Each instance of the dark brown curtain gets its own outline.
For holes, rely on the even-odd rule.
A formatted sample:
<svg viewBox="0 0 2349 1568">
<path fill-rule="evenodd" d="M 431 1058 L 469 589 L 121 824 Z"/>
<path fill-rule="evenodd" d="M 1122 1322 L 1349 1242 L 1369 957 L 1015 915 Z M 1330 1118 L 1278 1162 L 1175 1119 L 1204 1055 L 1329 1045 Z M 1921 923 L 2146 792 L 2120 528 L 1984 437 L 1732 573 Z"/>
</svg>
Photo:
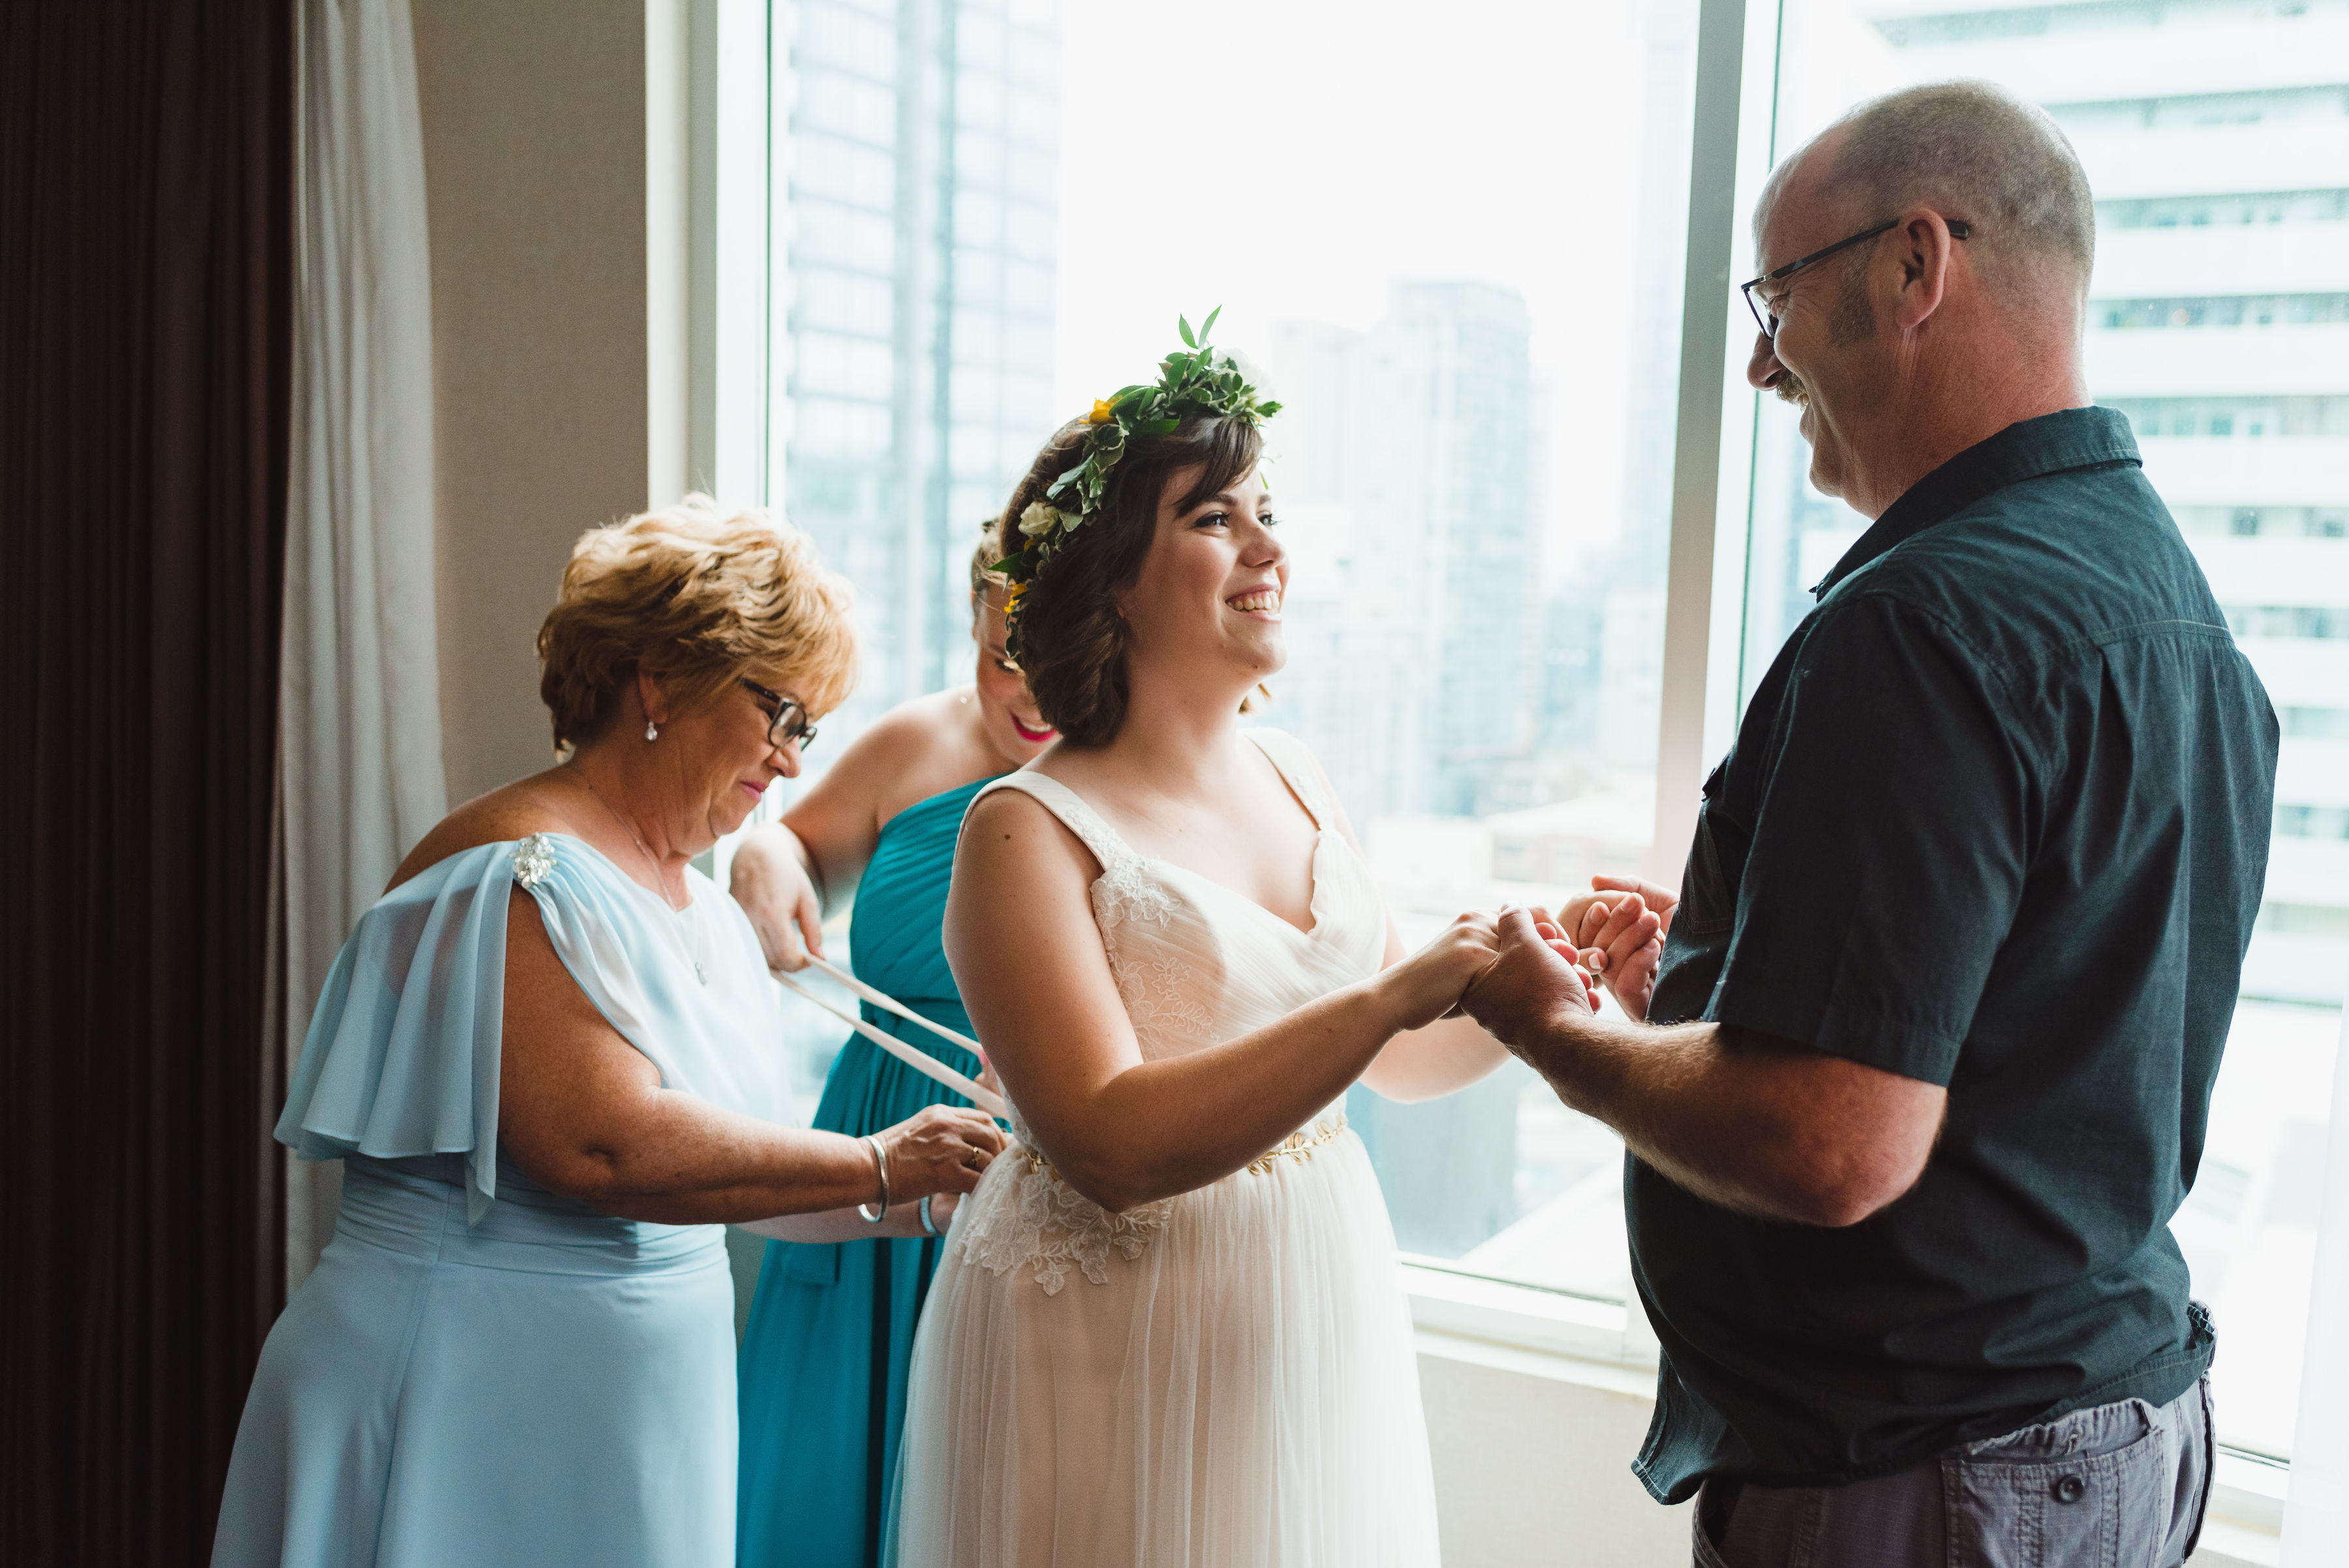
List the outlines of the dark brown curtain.
<svg viewBox="0 0 2349 1568">
<path fill-rule="evenodd" d="M 282 1292 L 280 1195 L 265 1126 L 279 1091 L 264 1069 L 264 1030 L 291 294 L 291 0 L 0 0 L 0 1563 L 81 1568 L 205 1563 L 227 1459 L 251 1369 Z"/>
</svg>

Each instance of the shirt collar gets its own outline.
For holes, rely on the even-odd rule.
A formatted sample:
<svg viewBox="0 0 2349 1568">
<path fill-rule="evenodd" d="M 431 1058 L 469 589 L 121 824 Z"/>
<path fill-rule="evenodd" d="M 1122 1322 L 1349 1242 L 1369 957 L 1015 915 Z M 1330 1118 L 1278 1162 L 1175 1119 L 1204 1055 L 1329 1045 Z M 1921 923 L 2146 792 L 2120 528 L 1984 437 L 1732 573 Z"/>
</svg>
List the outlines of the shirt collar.
<svg viewBox="0 0 2349 1568">
<path fill-rule="evenodd" d="M 2119 462 L 2142 464 L 2127 417 L 2116 410 L 2094 406 L 2066 410 L 2020 421 L 1961 452 L 1916 483 L 1889 506 L 1811 591 L 1821 600 L 1844 580 L 1900 544 L 1997 491 L 2025 481 L 2065 471 Z"/>
</svg>

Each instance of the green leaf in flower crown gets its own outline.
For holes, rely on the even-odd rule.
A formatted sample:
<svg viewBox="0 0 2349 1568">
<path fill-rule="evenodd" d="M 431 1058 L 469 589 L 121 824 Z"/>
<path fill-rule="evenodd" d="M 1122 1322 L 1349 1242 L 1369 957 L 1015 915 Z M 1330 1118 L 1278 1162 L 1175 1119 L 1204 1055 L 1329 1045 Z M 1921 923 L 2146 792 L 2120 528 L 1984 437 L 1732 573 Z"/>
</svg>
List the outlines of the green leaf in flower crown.
<svg viewBox="0 0 2349 1568">
<path fill-rule="evenodd" d="M 1259 416 L 1269 417 L 1278 412 L 1283 405 L 1277 401 L 1268 401 L 1258 405 L 1256 411 Z"/>
<path fill-rule="evenodd" d="M 1197 341 L 1186 319 L 1178 315 L 1178 329 L 1185 345 L 1194 348 L 1197 347 Z"/>
<path fill-rule="evenodd" d="M 1220 305 L 1212 310 L 1206 317 L 1198 331 L 1198 339 L 1201 344 L 1205 344 L 1220 313 Z"/>
<path fill-rule="evenodd" d="M 1154 438 L 1174 434 L 1180 427 L 1182 421 L 1179 417 L 1171 416 L 1137 424 L 1135 433 L 1144 437 Z"/>
</svg>

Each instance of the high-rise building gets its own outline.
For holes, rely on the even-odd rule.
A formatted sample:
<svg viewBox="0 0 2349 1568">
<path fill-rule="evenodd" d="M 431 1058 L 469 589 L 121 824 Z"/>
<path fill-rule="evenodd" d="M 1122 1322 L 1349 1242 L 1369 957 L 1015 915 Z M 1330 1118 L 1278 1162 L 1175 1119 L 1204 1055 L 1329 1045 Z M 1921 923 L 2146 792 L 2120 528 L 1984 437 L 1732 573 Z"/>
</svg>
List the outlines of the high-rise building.
<svg viewBox="0 0 2349 1568">
<path fill-rule="evenodd" d="M 1388 562 L 1410 571 L 1406 595 L 1430 625 L 1424 646 L 1433 666 L 1434 763 L 1432 808 L 1444 815 L 1475 814 L 1486 782 L 1501 763 L 1530 753 L 1535 740 L 1538 669 L 1531 634 L 1542 573 L 1529 317 L 1517 289 L 1470 282 L 1401 282 L 1392 288 L 1388 317 L 1371 339 L 1377 369 L 1370 384 L 1381 401 L 1370 416 L 1383 460 L 1373 466 L 1372 535 Z"/>
<path fill-rule="evenodd" d="M 777 112 L 789 114 L 780 370 L 786 416 L 781 506 L 861 587 L 866 645 L 863 679 L 843 719 L 852 727 L 897 701 L 946 684 L 961 663 L 968 624 L 964 560 L 1050 429 L 1058 223 L 1060 39 L 1057 5 L 1044 0 L 793 0 L 778 9 Z"/>
<path fill-rule="evenodd" d="M 1690 0 L 1632 0 L 1629 16 L 1642 53 L 1638 193 L 1630 241 L 1633 263 L 1623 304 L 1629 315 L 1622 504 L 1618 539 L 1591 563 L 1602 604 L 1594 736 L 1599 761 L 1611 772 L 1653 774 L 1661 704 L 1664 591 L 1671 526 L 1684 278 L 1682 264 L 1687 235 L 1687 202 L 1693 130 L 1697 6 Z"/>
<path fill-rule="evenodd" d="M 2151 480 L 2171 508 L 2276 706 L 2283 729 L 2271 874 L 2242 986 L 2247 997 L 2338 1005 L 2349 968 L 2349 5 L 2211 0 L 2186 5 L 2070 4 L 1958 9 L 1948 0 L 1871 0 L 1858 68 L 1879 81 L 1989 78 L 2044 106 L 2075 144 L 2097 202 L 2098 249 L 2090 293 L 2085 358 L 2092 396 L 2129 415 Z M 1770 646 L 1810 605 L 1809 588 L 1857 535 L 1862 521 L 1807 488 L 1806 452 L 1789 431 L 1761 452 L 1756 493 L 1778 503 L 1756 508 L 1755 596 L 1778 595 L 1780 614 L 1755 618 Z"/>
<path fill-rule="evenodd" d="M 1410 281 L 1392 286 L 1386 319 L 1366 335 L 1310 322 L 1276 327 L 1268 370 L 1275 391 L 1291 405 L 1272 432 L 1271 483 L 1281 515 L 1297 520 L 1299 539 L 1327 538 L 1326 561 L 1338 580 L 1293 583 L 1292 662 L 1300 678 L 1283 686 L 1284 719 L 1316 746 L 1355 813 L 1473 815 L 1506 763 L 1531 754 L 1537 740 L 1542 657 L 1536 612 L 1540 584 L 1539 462 L 1528 316 L 1517 290 L 1469 281 Z"/>
</svg>

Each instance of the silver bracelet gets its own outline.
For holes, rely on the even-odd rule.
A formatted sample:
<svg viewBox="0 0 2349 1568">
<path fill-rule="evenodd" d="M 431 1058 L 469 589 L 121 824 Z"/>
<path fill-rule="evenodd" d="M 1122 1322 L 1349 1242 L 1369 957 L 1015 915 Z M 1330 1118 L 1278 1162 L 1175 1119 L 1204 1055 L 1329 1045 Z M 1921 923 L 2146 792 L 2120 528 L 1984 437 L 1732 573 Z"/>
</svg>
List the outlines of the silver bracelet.
<svg viewBox="0 0 2349 1568">
<path fill-rule="evenodd" d="M 856 1212 L 868 1224 L 878 1224 L 884 1220 L 890 1205 L 890 1189 L 885 1157 L 876 1137 L 867 1135 L 861 1139 L 870 1147 L 879 1179 L 880 1198 L 877 1210 L 864 1203 L 857 1204 Z"/>
<path fill-rule="evenodd" d="M 936 1238 L 942 1234 L 936 1228 L 932 1212 L 932 1195 L 925 1195 L 918 1206 L 917 1212 L 922 1230 L 930 1237 Z"/>
</svg>

